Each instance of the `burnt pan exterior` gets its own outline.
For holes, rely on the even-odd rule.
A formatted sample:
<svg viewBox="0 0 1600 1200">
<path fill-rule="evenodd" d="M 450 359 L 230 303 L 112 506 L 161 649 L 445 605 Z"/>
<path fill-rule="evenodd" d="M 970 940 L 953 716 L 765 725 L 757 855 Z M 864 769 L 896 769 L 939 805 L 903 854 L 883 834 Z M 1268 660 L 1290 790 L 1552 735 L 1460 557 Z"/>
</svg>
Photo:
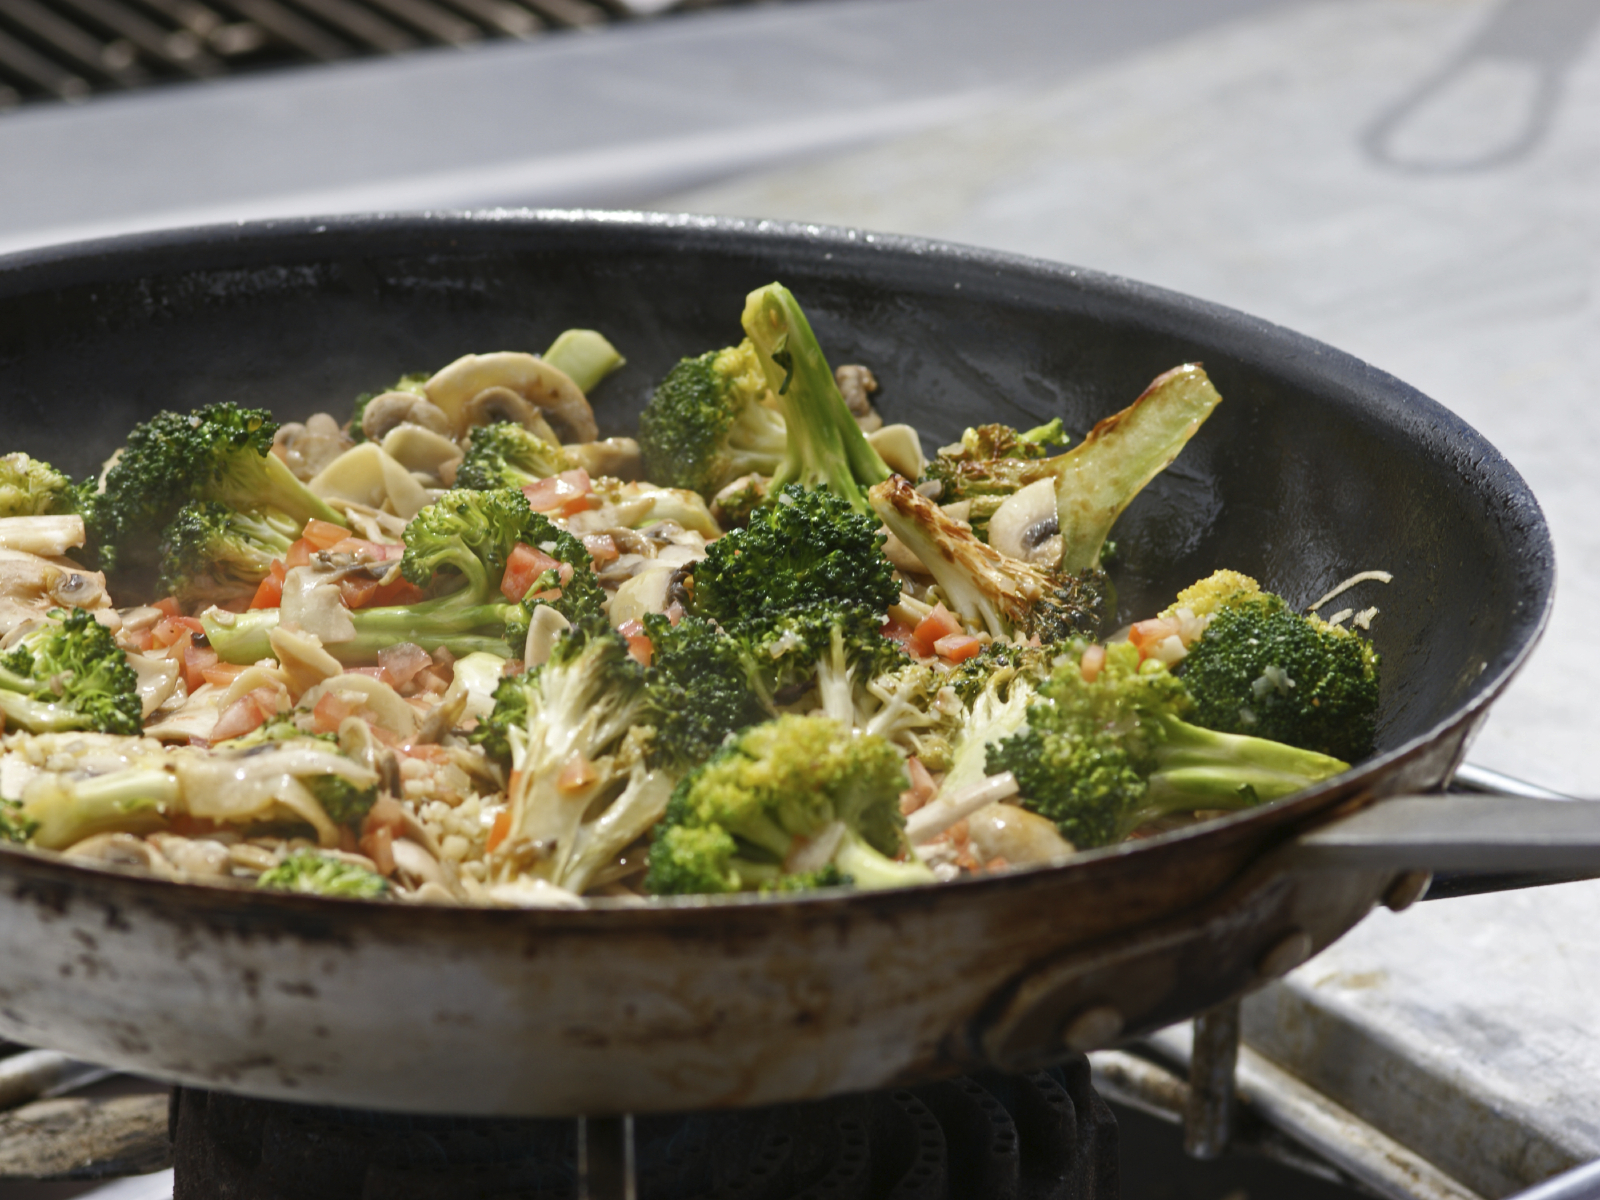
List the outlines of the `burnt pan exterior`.
<svg viewBox="0 0 1600 1200">
<path fill-rule="evenodd" d="M 1555 579 L 1550 541 L 1536 502 L 1509 463 L 1452 413 L 1393 378 L 1326 346 L 1231 310 L 1095 272 L 945 244 L 807 226 L 650 214 L 497 212 L 267 223 L 176 232 L 29 252 L 0 260 L 0 397 L 5 444 L 86 474 L 151 412 L 221 400 L 269 407 L 282 419 L 347 410 L 355 395 L 471 351 L 538 348 L 572 325 L 604 330 L 629 360 L 593 397 L 603 434 L 629 434 L 653 383 L 680 357 L 737 340 L 745 293 L 776 278 L 796 291 L 832 361 L 871 365 L 884 419 L 915 424 L 930 450 L 979 420 L 1031 425 L 1059 415 L 1076 438 L 1177 362 L 1202 361 L 1225 400 L 1194 442 L 1127 510 L 1116 529 L 1120 617 L 1147 614 L 1213 568 L 1232 566 L 1303 605 L 1358 569 L 1385 568 L 1396 579 L 1355 595 L 1382 608 L 1371 634 L 1385 661 L 1378 755 L 1327 785 L 1284 802 L 1048 868 L 906 892 L 557 912 L 468 911 L 332 901 L 167 883 L 0 848 L 0 1034 L 194 1085 L 328 1103 L 424 1111 L 553 1115 L 761 1104 L 920 1079 L 988 1063 L 1016 1068 L 1060 1053 L 1064 1029 L 1129 1037 L 1256 986 L 1272 950 L 1302 932 L 1316 950 L 1358 921 L 1389 881 L 1385 875 L 1304 876 L 1272 869 L 1271 848 L 1304 827 L 1384 795 L 1439 787 L 1544 625 Z M 1114 1010 L 1121 1029 L 1076 1019 L 1095 1008 Z"/>
</svg>

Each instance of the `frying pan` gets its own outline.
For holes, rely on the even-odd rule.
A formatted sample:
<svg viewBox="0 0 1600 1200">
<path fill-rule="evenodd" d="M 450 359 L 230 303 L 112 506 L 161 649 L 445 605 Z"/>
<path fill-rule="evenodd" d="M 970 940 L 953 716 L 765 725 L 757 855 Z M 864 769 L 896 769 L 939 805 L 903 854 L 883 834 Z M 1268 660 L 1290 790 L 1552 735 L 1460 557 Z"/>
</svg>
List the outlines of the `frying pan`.
<svg viewBox="0 0 1600 1200">
<path fill-rule="evenodd" d="M 776 278 L 797 292 L 833 362 L 867 362 L 879 377 L 884 418 L 914 423 L 934 447 L 980 419 L 1029 425 L 1060 415 L 1076 436 L 1177 362 L 1203 361 L 1226 401 L 1196 439 L 1119 520 L 1114 566 L 1122 618 L 1159 609 L 1179 587 L 1223 565 L 1244 571 L 1302 605 L 1362 568 L 1395 574 L 1349 599 L 1381 608 L 1372 635 L 1385 660 L 1378 754 L 1345 775 L 1284 802 L 1041 868 L 898 892 L 600 905 L 589 911 L 505 911 L 346 902 L 161 881 L 0 849 L 0 1035 L 187 1084 L 277 1098 L 397 1110 L 519 1115 L 605 1114 L 764 1104 L 917 1080 L 987 1065 L 1013 1070 L 1170 1024 L 1282 973 L 1345 932 L 1385 894 L 1397 905 L 1416 893 L 1416 867 L 1592 864 L 1596 837 L 1570 841 L 1581 805 L 1521 810 L 1436 798 L 1367 805 L 1440 787 L 1545 623 L 1553 588 L 1552 548 L 1538 506 L 1517 474 L 1472 428 L 1402 383 L 1331 348 L 1230 310 L 1098 273 L 962 247 L 809 226 L 642 214 L 497 212 L 267 223 L 150 235 L 25 253 L 0 261 L 0 398 L 12 447 L 86 473 L 150 412 L 222 399 L 270 407 L 282 418 L 346 408 L 356 393 L 470 351 L 543 346 L 568 325 L 605 330 L 629 361 L 594 397 L 603 433 L 629 433 L 652 384 L 678 357 L 736 340 L 744 294 Z"/>
</svg>

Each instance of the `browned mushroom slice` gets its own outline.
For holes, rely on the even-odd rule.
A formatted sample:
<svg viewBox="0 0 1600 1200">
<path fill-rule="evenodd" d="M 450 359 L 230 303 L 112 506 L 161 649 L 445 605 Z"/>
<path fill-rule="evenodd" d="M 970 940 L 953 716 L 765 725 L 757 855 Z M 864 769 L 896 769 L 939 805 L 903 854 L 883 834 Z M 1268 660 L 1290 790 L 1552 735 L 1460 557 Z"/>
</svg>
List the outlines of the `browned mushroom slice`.
<svg viewBox="0 0 1600 1200">
<path fill-rule="evenodd" d="M 489 389 L 505 388 L 538 409 L 562 441 L 594 441 L 599 433 L 589 404 L 581 389 L 562 371 L 531 354 L 519 352 L 498 352 L 484 355 L 466 355 L 439 371 L 423 386 L 429 400 L 439 406 L 451 420 L 453 433 L 459 437 L 470 425 L 467 403 Z"/>
<path fill-rule="evenodd" d="M 501 422 L 507 422 L 520 425 L 548 443 L 559 446 L 560 440 L 545 418 L 541 410 L 517 392 L 507 387 L 497 386 L 485 390 L 468 400 L 463 410 L 465 428 L 471 428 Z"/>
<path fill-rule="evenodd" d="M 416 425 L 439 434 L 452 433 L 452 422 L 448 415 L 428 399 L 407 391 L 391 391 L 373 398 L 364 408 L 361 425 L 362 432 L 369 441 L 380 442 L 394 429 L 401 424 Z"/>
</svg>

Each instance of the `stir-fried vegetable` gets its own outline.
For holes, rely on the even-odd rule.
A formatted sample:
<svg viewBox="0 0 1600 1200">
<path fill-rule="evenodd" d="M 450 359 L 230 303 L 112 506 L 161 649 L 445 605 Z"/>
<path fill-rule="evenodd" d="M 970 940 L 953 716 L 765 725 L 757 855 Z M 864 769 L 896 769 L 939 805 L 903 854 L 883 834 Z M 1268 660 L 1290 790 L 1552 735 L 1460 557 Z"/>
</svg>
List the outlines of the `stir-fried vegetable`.
<svg viewBox="0 0 1600 1200">
<path fill-rule="evenodd" d="M 101 472 L 80 482 L 20 452 L 0 458 L 0 561 L 10 588 L 0 605 L 0 841 L 122 865 L 133 859 L 179 879 L 245 878 L 267 891 L 511 905 L 582 904 L 585 898 L 898 887 L 1035 864 L 1312 787 L 1372 749 L 1378 702 L 1378 656 L 1362 633 L 1303 614 L 1240 573 L 1220 570 L 1106 642 L 1115 593 L 1102 560 L 1115 519 L 1198 432 L 1220 398 L 1199 366 L 1179 366 L 1074 444 L 1060 417 L 1031 430 L 978 425 L 926 464 L 914 430 L 883 424 L 867 398 L 880 385 L 864 366 L 832 369 L 795 295 L 775 283 L 750 293 L 731 347 L 688 353 L 657 385 L 636 433 L 603 439 L 586 395 L 623 361 L 600 333 L 568 329 L 545 353 L 474 353 L 361 398 L 345 426 L 325 413 L 279 430 L 268 413 L 224 403 L 150 418 Z"/>
</svg>

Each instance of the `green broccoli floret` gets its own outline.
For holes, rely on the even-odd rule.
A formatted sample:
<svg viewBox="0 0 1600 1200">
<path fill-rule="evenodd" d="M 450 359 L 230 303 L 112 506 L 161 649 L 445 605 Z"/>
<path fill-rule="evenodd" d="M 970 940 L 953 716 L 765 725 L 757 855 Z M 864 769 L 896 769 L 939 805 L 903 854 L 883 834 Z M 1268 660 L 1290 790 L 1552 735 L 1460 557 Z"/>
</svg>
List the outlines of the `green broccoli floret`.
<svg viewBox="0 0 1600 1200">
<path fill-rule="evenodd" d="M 941 505 L 966 501 L 969 506 L 967 521 L 978 536 L 986 541 L 988 520 L 1006 499 L 1020 489 L 1042 479 L 1054 478 L 1066 456 L 1047 457 L 1047 446 L 1067 443 L 1060 417 L 1046 424 L 1023 432 L 999 423 L 965 429 L 961 442 L 940 449 L 933 461 L 927 464 L 923 482 L 935 481 L 941 486 L 936 498 Z"/>
<path fill-rule="evenodd" d="M 854 604 L 818 603 L 750 617 L 729 627 L 743 655 L 751 683 L 769 711 L 775 712 L 779 703 L 792 702 L 797 693 L 814 687 L 825 713 L 850 728 L 859 724 L 858 699 L 865 699 L 867 685 L 874 677 L 897 670 L 908 661 L 904 649 L 881 632 L 882 612 Z"/>
<path fill-rule="evenodd" d="M 651 752 L 652 760 L 669 763 L 681 772 L 706 760 L 731 733 L 763 720 L 766 714 L 750 685 L 739 644 L 715 625 L 690 614 L 674 625 L 664 615 L 651 613 L 644 618 L 645 631 L 652 644 L 651 664 L 646 672 L 647 722 L 657 729 Z"/>
<path fill-rule="evenodd" d="M 1028 709 L 1026 729 L 987 747 L 987 773 L 1013 772 L 1026 807 L 1055 822 L 1062 835 L 1080 849 L 1114 843 L 1156 816 L 1184 811 L 1243 808 L 1284 797 L 1347 769 L 1346 762 L 1259 738 L 1237 736 L 1203 729 L 1184 720 L 1193 705 L 1183 684 L 1155 659 L 1140 663 L 1137 649 L 1126 642 L 1107 647 L 1105 661 L 1092 682 L 1086 681 L 1079 663 L 1070 657 L 1039 687 L 1039 700 Z"/>
<path fill-rule="evenodd" d="M 330 643 L 325 648 L 342 662 L 355 664 L 375 662 L 378 651 L 400 642 L 411 642 L 431 651 L 444 646 L 458 657 L 478 650 L 511 657 L 522 653 L 532 606 L 548 603 L 575 625 L 604 626 L 604 592 L 589 567 L 590 559 L 580 542 L 531 509 L 518 489 L 485 491 L 454 489 L 417 514 L 405 528 L 401 574 L 411 582 L 444 593 L 411 605 L 365 608 L 350 613 L 356 636 L 347 641 Z M 268 636 L 279 620 L 279 610 L 267 609 L 235 614 L 208 610 L 201 618 L 212 647 L 224 662 L 250 663 L 272 654 Z M 508 558 L 519 542 L 535 547 L 571 567 L 565 583 L 558 568 L 550 568 L 535 582 L 521 603 L 511 602 L 500 590 Z M 532 598 L 559 590 L 554 598 Z"/>
<path fill-rule="evenodd" d="M 886 738 L 907 754 L 916 756 L 930 771 L 945 771 L 949 766 L 954 747 L 966 724 L 966 707 L 951 684 L 952 673 L 925 662 L 901 661 L 868 679 L 862 692 L 855 697 L 858 713 L 866 718 L 858 724 L 865 732 Z"/>
<path fill-rule="evenodd" d="M 900 754 L 883 738 L 851 732 L 828 717 L 787 715 L 744 731 L 678 785 L 652 840 L 646 890 L 656 894 L 720 893 L 783 887 L 785 876 L 835 879 L 815 874 L 831 866 L 863 888 L 895 887 L 933 881 L 932 872 L 917 860 L 896 861 L 897 855 L 910 855 L 897 799 L 908 784 Z"/>
<path fill-rule="evenodd" d="M 866 438 L 847 405 L 809 323 L 792 292 L 775 282 L 749 294 L 741 321 L 784 419 L 786 434 L 784 459 L 771 474 L 773 493 L 794 482 L 808 489 L 825 488 L 847 501 L 859 513 L 869 512 L 865 489 L 890 477 L 890 470 Z"/>
<path fill-rule="evenodd" d="M 142 703 L 137 693 L 137 677 L 109 629 L 99 623 L 84 609 L 52 610 L 46 627 L 25 636 L 13 650 L 0 657 L 0 709 L 6 725 L 44 733 L 87 728 L 105 733 L 138 734 L 142 724 Z"/>
<path fill-rule="evenodd" d="M 549 443 L 521 425 L 509 422 L 498 422 L 474 429 L 463 461 L 458 469 L 455 484 L 459 488 L 482 490 L 510 487 L 522 488 L 571 468 L 576 464 L 560 446 Z"/>
<path fill-rule="evenodd" d="M 174 597 L 187 609 L 248 603 L 269 573 L 273 561 L 284 557 L 299 535 L 303 526 L 283 513 L 268 509 L 239 511 L 217 502 L 192 501 L 181 508 L 162 534 L 160 578 L 163 592 Z"/>
<path fill-rule="evenodd" d="M 80 491 L 69 478 L 47 463 L 32 458 L 25 453 L 17 452 L 0 457 L 0 518 L 70 514 L 79 511 L 81 499 Z"/>
<path fill-rule="evenodd" d="M 1191 719 L 1199 726 L 1220 732 L 1249 734 L 1354 762 L 1373 749 L 1378 704 L 1380 656 L 1368 640 L 1349 630 L 1295 612 L 1279 595 L 1242 589 L 1216 606 L 1205 630 L 1176 669 L 1196 702 Z"/>
<path fill-rule="evenodd" d="M 279 864 L 262 873 L 257 880 L 257 887 L 272 890 L 279 890 L 342 898 L 377 899 L 389 892 L 389 885 L 383 877 L 358 865 L 307 849 L 292 852 Z"/>
<path fill-rule="evenodd" d="M 37 829 L 37 823 L 23 815 L 21 804 L 17 801 L 0 799 L 0 842 L 23 843 L 28 842 Z"/>
<path fill-rule="evenodd" d="M 358 827 L 378 798 L 378 786 L 374 784 L 364 788 L 343 776 L 331 775 L 301 776 L 299 780 L 319 802 L 327 816 L 337 825 Z"/>
<path fill-rule="evenodd" d="M 661 817 L 677 774 L 648 760 L 654 730 L 646 723 L 651 709 L 645 669 L 629 655 L 626 640 L 608 628 L 594 632 L 570 631 L 556 640 L 546 663 L 500 684 L 492 719 L 509 750 L 511 767 L 506 837 L 493 854 L 492 868 L 502 883 L 529 876 L 581 894 L 596 873 Z"/>
<path fill-rule="evenodd" d="M 133 429 L 120 455 L 105 476 L 105 491 L 88 497 L 86 519 L 104 569 L 122 571 L 155 565 L 160 533 L 184 504 L 194 500 L 219 502 L 237 510 L 274 509 L 302 525 L 312 517 L 343 526 L 346 519 L 310 491 L 271 450 L 276 426 L 267 412 L 219 402 L 185 414 L 165 410 Z"/>
<path fill-rule="evenodd" d="M 739 345 L 681 360 L 659 384 L 639 419 L 639 438 L 646 478 L 657 483 L 696 491 L 707 499 L 737 478 L 752 473 L 771 475 L 783 461 L 787 441 L 783 415 L 765 402 L 769 396 L 766 377 L 749 339 Z"/>
<path fill-rule="evenodd" d="M 1018 559 L 993 549 L 897 475 L 868 490 L 869 502 L 891 531 L 929 570 L 950 608 L 970 624 L 980 626 L 996 637 L 1039 638 L 1043 643 L 1052 643 L 1095 632 L 1109 606 L 1110 582 L 1102 571 L 1092 568 L 1068 573 Z"/>
<path fill-rule="evenodd" d="M 695 610 L 729 627 L 752 615 L 777 613 L 819 604 L 861 606 L 881 613 L 898 600 L 900 589 L 891 563 L 884 557 L 876 520 L 855 513 L 844 501 L 824 491 L 806 491 L 792 484 L 754 514 L 749 524 L 711 543 L 694 573 Z"/>
<path fill-rule="evenodd" d="M 529 685 L 531 681 L 520 675 L 504 676 L 493 691 L 494 707 L 467 736 L 472 744 L 479 745 L 490 758 L 503 763 L 509 763 L 513 754 L 509 734 L 510 729 L 526 727 L 529 715 L 529 698 L 536 693 Z"/>
</svg>

